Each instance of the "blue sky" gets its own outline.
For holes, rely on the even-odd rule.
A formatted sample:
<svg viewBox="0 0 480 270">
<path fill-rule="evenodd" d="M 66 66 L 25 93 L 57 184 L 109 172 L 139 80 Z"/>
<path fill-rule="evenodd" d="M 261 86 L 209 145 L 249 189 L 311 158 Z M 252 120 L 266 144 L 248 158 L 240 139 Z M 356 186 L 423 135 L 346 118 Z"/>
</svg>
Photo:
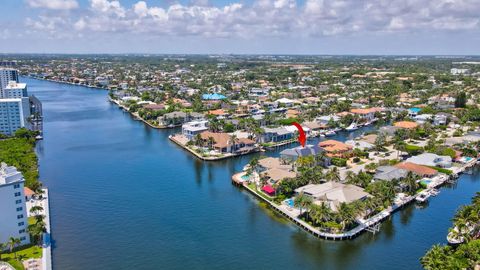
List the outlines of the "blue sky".
<svg viewBox="0 0 480 270">
<path fill-rule="evenodd" d="M 0 19 L 0 52 L 17 53 L 210 53 L 329 54 L 479 54 L 480 34 L 480 0 L 298 0 L 144 0 L 2 0 L 2 9 Z"/>
</svg>

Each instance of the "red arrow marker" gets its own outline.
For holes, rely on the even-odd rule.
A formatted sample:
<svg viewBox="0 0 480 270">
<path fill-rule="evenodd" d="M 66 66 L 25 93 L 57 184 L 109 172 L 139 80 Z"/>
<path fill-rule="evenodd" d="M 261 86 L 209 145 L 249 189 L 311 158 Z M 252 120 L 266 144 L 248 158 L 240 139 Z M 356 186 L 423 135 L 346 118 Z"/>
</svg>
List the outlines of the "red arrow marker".
<svg viewBox="0 0 480 270">
<path fill-rule="evenodd" d="M 293 122 L 292 125 L 294 125 L 298 130 L 299 134 L 298 138 L 299 142 L 302 146 L 303 147 L 305 147 L 306 140 L 306 136 L 304 131 L 302 127 L 299 123 L 295 122 Z"/>
</svg>

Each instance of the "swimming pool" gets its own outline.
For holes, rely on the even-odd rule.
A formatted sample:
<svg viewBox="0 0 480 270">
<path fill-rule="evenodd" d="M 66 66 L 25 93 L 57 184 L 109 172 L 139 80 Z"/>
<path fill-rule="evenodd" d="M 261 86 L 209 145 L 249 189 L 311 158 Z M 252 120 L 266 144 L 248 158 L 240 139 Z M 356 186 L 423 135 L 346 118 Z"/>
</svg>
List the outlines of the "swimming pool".
<svg viewBox="0 0 480 270">
<path fill-rule="evenodd" d="M 241 178 L 242 180 L 247 181 L 250 179 L 250 175 L 245 175 L 247 174 L 241 176 Z"/>
<path fill-rule="evenodd" d="M 420 181 L 420 183 L 426 186 L 427 186 L 433 181 L 429 179 L 424 179 Z"/>
<path fill-rule="evenodd" d="M 292 207 L 293 209 L 294 205 L 294 200 L 295 199 L 292 198 L 288 199 L 284 201 L 287 205 L 288 206 Z"/>
</svg>

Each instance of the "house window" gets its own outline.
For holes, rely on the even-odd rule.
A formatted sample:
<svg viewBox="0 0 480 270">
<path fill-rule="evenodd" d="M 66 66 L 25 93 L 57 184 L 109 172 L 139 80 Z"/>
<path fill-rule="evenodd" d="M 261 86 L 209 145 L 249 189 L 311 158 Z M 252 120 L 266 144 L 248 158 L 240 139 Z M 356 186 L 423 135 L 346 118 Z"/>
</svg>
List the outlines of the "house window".
<svg viewBox="0 0 480 270">
<path fill-rule="evenodd" d="M 20 184 L 15 184 L 14 187 L 14 189 L 16 189 L 20 188 Z"/>
<path fill-rule="evenodd" d="M 21 229 L 23 230 L 19 230 L 19 234 L 25 233 L 25 229 Z"/>
<path fill-rule="evenodd" d="M 16 192 L 14 195 L 16 196 L 14 197 L 18 197 L 22 195 L 21 194 L 20 192 Z"/>
<path fill-rule="evenodd" d="M 18 212 L 18 211 L 22 211 L 23 209 L 23 207 L 19 207 L 15 210 Z"/>
<path fill-rule="evenodd" d="M 18 226 L 24 226 L 25 223 L 24 222 L 20 222 L 19 221 Z"/>
<path fill-rule="evenodd" d="M 18 204 L 22 203 L 22 200 L 16 200 L 16 204 Z"/>
<path fill-rule="evenodd" d="M 21 215 L 17 215 L 17 219 L 22 219 L 24 217 L 22 213 Z"/>
</svg>

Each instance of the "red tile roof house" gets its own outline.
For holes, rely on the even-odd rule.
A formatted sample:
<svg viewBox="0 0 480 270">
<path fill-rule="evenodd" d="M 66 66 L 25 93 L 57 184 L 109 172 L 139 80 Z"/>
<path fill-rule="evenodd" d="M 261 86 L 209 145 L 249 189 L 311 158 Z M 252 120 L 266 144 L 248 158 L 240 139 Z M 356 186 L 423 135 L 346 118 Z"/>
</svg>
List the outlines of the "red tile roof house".
<svg viewBox="0 0 480 270">
<path fill-rule="evenodd" d="M 319 146 L 325 151 L 327 156 L 332 157 L 338 157 L 347 158 L 351 156 L 353 152 L 353 147 L 342 142 L 334 140 L 327 140 L 319 143 Z"/>
<path fill-rule="evenodd" d="M 398 164 L 397 164 L 393 167 L 395 167 L 409 171 L 410 171 L 422 177 L 430 177 L 435 176 L 438 172 L 438 171 L 429 167 L 409 162 L 403 162 Z"/>
<path fill-rule="evenodd" d="M 373 121 L 371 120 L 375 119 L 375 113 L 383 111 L 383 109 L 374 107 L 375 108 L 370 108 L 364 109 L 360 108 L 356 109 L 352 109 L 351 108 L 350 113 L 357 115 L 362 119 L 365 121 Z"/>
<path fill-rule="evenodd" d="M 234 145 L 231 136 L 227 133 L 216 133 L 208 131 L 203 131 L 205 132 L 200 133 L 201 139 L 208 144 L 211 139 L 213 143 L 211 147 L 219 152 L 224 153 L 232 153 L 249 150 L 255 147 L 255 141 L 245 138 L 237 138 Z"/>
</svg>

